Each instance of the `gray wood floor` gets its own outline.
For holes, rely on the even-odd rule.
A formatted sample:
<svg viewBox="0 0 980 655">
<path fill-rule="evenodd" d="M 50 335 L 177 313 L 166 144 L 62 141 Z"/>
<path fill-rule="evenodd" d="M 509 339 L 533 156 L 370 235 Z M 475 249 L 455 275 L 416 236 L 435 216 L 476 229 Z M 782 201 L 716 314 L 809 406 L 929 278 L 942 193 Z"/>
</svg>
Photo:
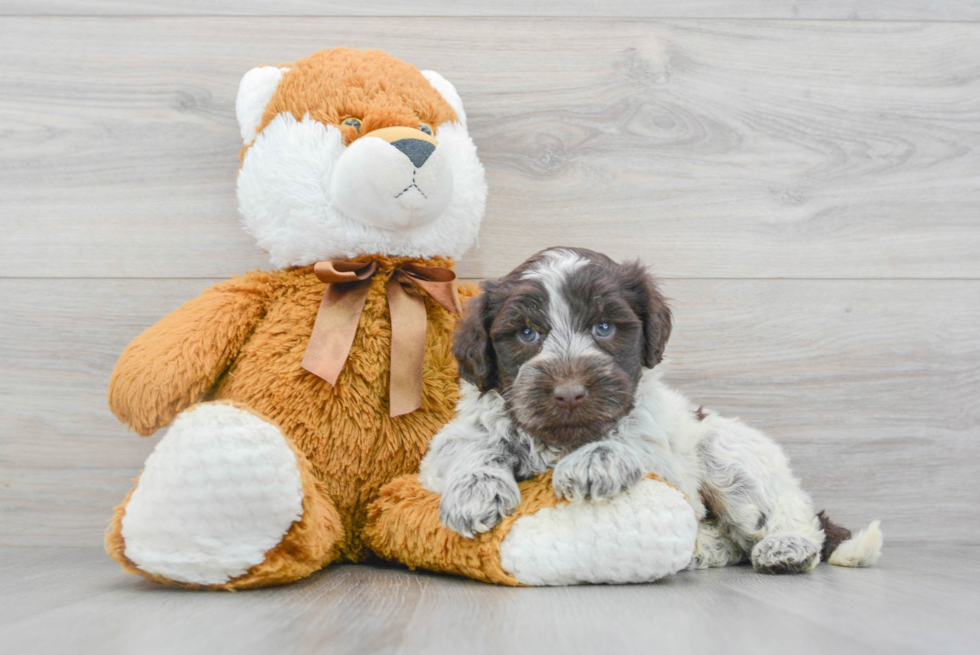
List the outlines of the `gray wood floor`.
<svg viewBox="0 0 980 655">
<path fill-rule="evenodd" d="M 870 652 L 977 653 L 980 605 L 980 248 L 980 0 L 623 0 L 619 2 L 516 0 L 397 0 L 357 3 L 328 0 L 0 0 L 0 652 L 485 652 Z M 469 280 L 498 275 L 539 248 L 558 244 L 594 247 L 617 257 L 640 257 L 662 276 L 675 308 L 676 328 L 667 352 L 670 379 L 698 402 L 748 421 L 779 439 L 818 505 L 852 528 L 881 517 L 887 541 L 882 566 L 869 570 L 820 569 L 811 576 L 769 579 L 742 569 L 689 573 L 649 586 L 513 590 L 395 569 L 339 567 L 293 587 L 234 595 L 185 593 L 151 587 L 121 572 L 98 548 L 107 519 L 159 438 L 128 435 L 106 408 L 105 389 L 114 361 L 129 339 L 218 279 L 268 264 L 238 224 L 234 191 L 239 143 L 233 108 L 239 77 L 253 65 L 284 62 L 336 45 L 375 47 L 446 76 L 459 88 L 491 187 L 480 243 L 458 263 Z"/>
<path fill-rule="evenodd" d="M 980 550 L 972 547 L 891 547 L 876 569 L 843 569 L 822 565 L 810 575 L 787 577 L 762 576 L 745 567 L 683 573 L 653 585 L 523 589 L 496 587 L 461 579 L 367 566 L 338 566 L 291 587 L 228 594 L 183 592 L 154 586 L 123 573 L 97 549 L 0 547 L 0 648 L 6 653 L 102 653 L 260 654 L 300 652 L 347 653 L 665 653 L 784 655 L 883 653 L 975 654 L 980 651 Z"/>
</svg>

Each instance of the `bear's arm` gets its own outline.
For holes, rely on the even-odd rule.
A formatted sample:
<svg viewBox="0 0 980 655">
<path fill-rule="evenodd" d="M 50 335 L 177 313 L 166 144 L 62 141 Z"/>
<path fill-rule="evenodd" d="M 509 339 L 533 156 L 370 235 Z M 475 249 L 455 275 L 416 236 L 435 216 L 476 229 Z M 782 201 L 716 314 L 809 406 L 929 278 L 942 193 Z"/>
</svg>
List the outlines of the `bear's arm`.
<svg viewBox="0 0 980 655">
<path fill-rule="evenodd" d="M 167 425 L 182 411 L 201 398 L 233 361 L 264 314 L 273 290 L 273 278 L 269 273 L 257 272 L 215 285 L 153 325 L 130 343 L 119 358 L 109 382 L 108 399 L 111 411 L 140 435 L 147 436 Z"/>
</svg>

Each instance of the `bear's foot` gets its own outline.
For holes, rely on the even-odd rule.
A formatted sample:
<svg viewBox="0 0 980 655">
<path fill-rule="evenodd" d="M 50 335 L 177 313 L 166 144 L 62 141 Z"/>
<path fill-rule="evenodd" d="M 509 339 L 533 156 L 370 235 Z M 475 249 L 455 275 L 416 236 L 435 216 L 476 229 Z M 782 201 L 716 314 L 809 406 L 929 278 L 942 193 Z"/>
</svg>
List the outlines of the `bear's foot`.
<svg viewBox="0 0 980 655">
<path fill-rule="evenodd" d="M 656 479 L 645 479 L 626 492 L 606 501 L 569 502 L 556 498 L 549 473 L 519 484 L 522 503 L 493 529 L 470 540 L 444 527 L 439 520 L 439 495 L 424 489 L 415 475 L 400 477 L 382 488 L 381 497 L 371 506 L 365 537 L 370 548 L 380 556 L 419 568 L 458 574 L 493 583 L 512 585 L 563 585 L 585 583 L 632 583 L 652 581 L 686 568 L 694 553 L 698 527 L 694 512 L 680 491 Z"/>
<path fill-rule="evenodd" d="M 158 582 L 190 587 L 233 589 L 279 584 L 307 576 L 336 557 L 342 533 L 339 515 L 313 474 L 305 457 L 293 448 L 274 424 L 243 408 L 224 403 L 203 403 L 184 412 L 176 419 L 148 459 L 135 488 L 117 509 L 106 536 L 106 550 L 128 570 Z"/>
</svg>

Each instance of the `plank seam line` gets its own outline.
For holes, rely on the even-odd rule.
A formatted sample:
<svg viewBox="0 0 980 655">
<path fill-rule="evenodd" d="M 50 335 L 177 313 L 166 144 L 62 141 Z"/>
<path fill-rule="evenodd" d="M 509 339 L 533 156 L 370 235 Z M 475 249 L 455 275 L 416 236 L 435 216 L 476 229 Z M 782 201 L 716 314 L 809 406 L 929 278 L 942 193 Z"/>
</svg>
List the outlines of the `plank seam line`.
<svg viewBox="0 0 980 655">
<path fill-rule="evenodd" d="M 894 23 L 976 25 L 980 24 L 980 19 L 863 19 L 841 18 L 787 18 L 773 17 L 675 16 L 615 15 L 481 15 L 477 14 L 463 15 L 418 15 L 412 14 L 374 15 L 317 14 L 106 14 L 0 14 L 0 20 L 11 18 L 50 19 L 105 19 L 109 20 L 126 19 L 226 19 L 231 18 L 260 19 L 433 19 L 559 20 L 580 21 L 602 20 L 642 21 L 699 21 L 812 23 L 890 24 Z"/>
<path fill-rule="evenodd" d="M 698 281 L 819 281 L 834 282 L 857 281 L 880 282 L 905 281 L 926 282 L 980 282 L 980 277 L 791 277 L 769 276 L 735 276 L 729 277 L 703 276 L 674 276 L 657 274 L 654 268 L 653 274 L 659 280 Z M 5 281 L 109 281 L 116 280 L 143 281 L 224 280 L 236 275 L 243 275 L 248 272 L 223 275 L 175 277 L 170 276 L 150 277 L 115 276 L 67 277 L 46 276 L 42 277 L 28 276 L 0 276 L 0 282 Z M 458 280 L 471 282 L 489 279 L 486 277 L 460 276 Z M 249 271 L 258 270 L 275 270 L 273 269 L 249 269 Z"/>
</svg>

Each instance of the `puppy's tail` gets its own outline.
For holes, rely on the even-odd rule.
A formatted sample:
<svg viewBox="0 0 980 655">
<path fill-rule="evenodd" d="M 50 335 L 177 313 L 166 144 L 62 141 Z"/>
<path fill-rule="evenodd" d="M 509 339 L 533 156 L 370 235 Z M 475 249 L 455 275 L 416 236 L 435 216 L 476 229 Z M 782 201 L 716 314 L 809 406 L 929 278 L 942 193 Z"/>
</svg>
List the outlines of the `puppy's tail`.
<svg viewBox="0 0 980 655">
<path fill-rule="evenodd" d="M 879 520 L 872 521 L 868 527 L 858 532 L 856 536 L 852 536 L 851 531 L 834 523 L 826 516 L 825 511 L 820 511 L 817 517 L 826 536 L 822 553 L 822 559 L 833 565 L 849 567 L 864 567 L 871 566 L 876 563 L 880 556 L 883 542 L 883 537 Z"/>
</svg>

